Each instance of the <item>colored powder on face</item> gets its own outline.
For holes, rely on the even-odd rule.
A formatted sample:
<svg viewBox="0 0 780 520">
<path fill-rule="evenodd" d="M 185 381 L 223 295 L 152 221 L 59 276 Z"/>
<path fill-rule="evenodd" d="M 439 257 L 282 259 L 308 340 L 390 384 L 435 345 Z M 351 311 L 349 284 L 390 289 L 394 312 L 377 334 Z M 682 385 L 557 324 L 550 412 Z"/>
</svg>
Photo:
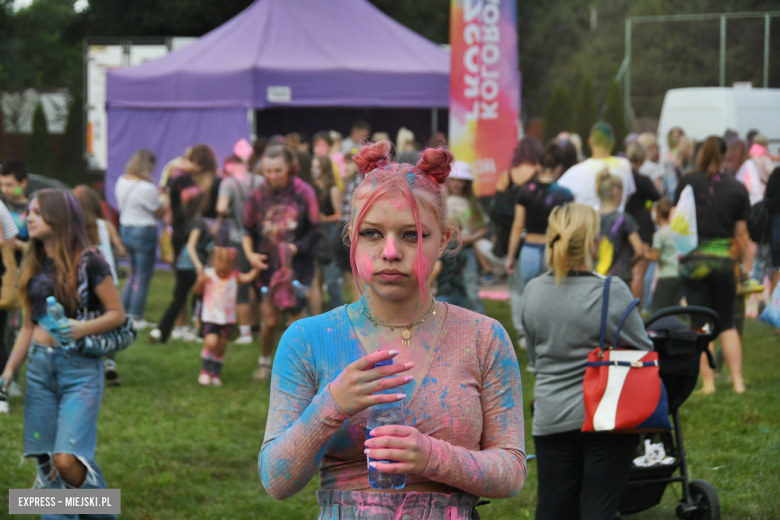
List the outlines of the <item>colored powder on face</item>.
<svg viewBox="0 0 780 520">
<path fill-rule="evenodd" d="M 387 241 L 387 245 L 384 251 L 383 250 L 383 255 L 388 258 L 395 258 L 397 255 L 397 251 L 392 237 L 388 237 Z"/>
<path fill-rule="evenodd" d="M 406 209 L 408 206 L 405 201 L 400 201 L 395 198 L 393 198 L 392 200 L 391 198 L 391 203 L 396 210 L 399 210 Z"/>
<path fill-rule="evenodd" d="M 373 264 L 370 257 L 366 254 L 360 254 L 360 258 L 356 260 L 359 276 L 365 280 L 369 280 L 372 279 L 374 272 Z"/>
</svg>

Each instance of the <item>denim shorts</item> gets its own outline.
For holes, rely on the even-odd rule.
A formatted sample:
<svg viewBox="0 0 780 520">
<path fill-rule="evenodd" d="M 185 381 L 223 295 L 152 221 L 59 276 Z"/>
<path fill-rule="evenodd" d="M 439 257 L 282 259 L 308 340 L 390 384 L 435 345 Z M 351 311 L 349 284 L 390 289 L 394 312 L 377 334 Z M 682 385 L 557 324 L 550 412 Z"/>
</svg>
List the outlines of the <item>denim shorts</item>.
<svg viewBox="0 0 780 520">
<path fill-rule="evenodd" d="M 24 456 L 29 457 L 46 454 L 67 453 L 90 460 L 94 459 L 97 436 L 97 420 L 102 398 L 104 379 L 102 359 L 98 357 L 89 357 L 74 353 L 66 353 L 62 348 L 48 347 L 32 342 L 29 350 L 26 378 L 24 417 Z"/>
<path fill-rule="evenodd" d="M 464 493 L 445 494 L 441 493 L 382 493 L 317 490 L 317 499 L 321 509 L 317 520 L 472 520 L 480 498 Z"/>
</svg>

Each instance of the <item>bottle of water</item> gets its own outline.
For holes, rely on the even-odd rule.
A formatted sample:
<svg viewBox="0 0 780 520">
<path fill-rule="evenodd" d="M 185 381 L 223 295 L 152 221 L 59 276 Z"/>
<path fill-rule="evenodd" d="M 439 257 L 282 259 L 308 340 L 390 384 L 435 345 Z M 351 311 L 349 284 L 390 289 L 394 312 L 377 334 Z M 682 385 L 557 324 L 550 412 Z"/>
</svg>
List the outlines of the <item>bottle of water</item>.
<svg viewBox="0 0 780 520">
<path fill-rule="evenodd" d="M 381 404 L 372 406 L 369 415 L 367 422 L 367 439 L 372 437 L 372 430 L 378 427 L 388 425 L 406 425 L 405 411 L 401 402 Z M 375 489 L 401 489 L 405 487 L 407 476 L 406 474 L 394 474 L 384 473 L 368 465 L 368 473 L 370 486 Z M 368 462 L 393 463 L 398 461 L 386 460 L 376 460 L 368 457 Z M 375 367 L 390 365 L 394 362 L 390 359 L 376 364 Z M 394 394 L 400 391 L 396 388 L 377 393 Z"/>
<path fill-rule="evenodd" d="M 46 301 L 47 303 L 47 312 L 54 326 L 52 331 L 47 326 L 47 331 L 58 340 L 58 341 L 62 347 L 67 347 L 71 343 L 69 338 L 65 337 L 69 334 L 69 324 L 62 305 L 56 301 L 55 297 L 49 296 Z"/>
<path fill-rule="evenodd" d="M 294 292 L 296 297 L 299 299 L 304 299 L 306 298 L 306 294 L 304 286 L 298 281 L 300 280 L 294 280 L 292 283 Z"/>
</svg>

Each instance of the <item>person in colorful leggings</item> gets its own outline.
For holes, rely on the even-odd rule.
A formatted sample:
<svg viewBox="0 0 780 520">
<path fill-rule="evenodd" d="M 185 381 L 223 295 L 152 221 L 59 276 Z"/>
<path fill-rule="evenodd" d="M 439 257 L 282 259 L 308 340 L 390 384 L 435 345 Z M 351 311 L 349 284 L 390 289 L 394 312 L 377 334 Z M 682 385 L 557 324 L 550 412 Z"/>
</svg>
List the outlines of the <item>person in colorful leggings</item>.
<svg viewBox="0 0 780 520">
<path fill-rule="evenodd" d="M 505 498 L 518 494 L 526 477 L 521 381 L 517 360 L 506 330 L 495 320 L 464 309 L 437 302 L 431 297 L 430 278 L 435 263 L 458 233 L 440 217 L 447 214 L 446 199 L 441 186 L 448 176 L 453 155 L 443 149 L 427 149 L 416 166 L 390 163 L 390 143 L 382 141 L 365 146 L 355 158 L 365 178 L 355 193 L 350 214 L 351 262 L 363 294 L 358 302 L 293 324 L 282 337 L 273 367 L 269 415 L 259 459 L 259 473 L 264 487 L 273 498 L 285 499 L 304 489 L 319 467 L 321 488 L 317 493 L 321 519 L 374 519 L 417 518 L 466 520 L 472 518 L 480 497 Z M 371 438 L 366 441 L 366 423 L 372 404 L 402 402 L 408 426 L 381 426 L 373 429 Z M 366 458 L 397 461 L 392 463 L 372 462 L 374 470 L 409 475 L 404 489 L 378 490 L 370 488 Z M 375 364 L 390 358 L 394 363 L 376 368 Z"/>
</svg>

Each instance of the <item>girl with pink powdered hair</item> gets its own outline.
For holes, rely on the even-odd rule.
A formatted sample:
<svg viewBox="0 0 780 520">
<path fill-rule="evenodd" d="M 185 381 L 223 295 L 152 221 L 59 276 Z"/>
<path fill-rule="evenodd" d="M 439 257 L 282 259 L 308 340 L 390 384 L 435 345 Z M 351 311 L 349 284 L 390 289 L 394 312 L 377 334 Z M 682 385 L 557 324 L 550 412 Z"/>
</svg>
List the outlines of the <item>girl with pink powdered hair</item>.
<svg viewBox="0 0 780 520">
<path fill-rule="evenodd" d="M 387 140 L 365 146 L 354 158 L 364 179 L 355 191 L 347 229 L 353 273 L 363 294 L 357 302 L 293 323 L 281 339 L 273 365 L 269 414 L 259 461 L 259 473 L 265 489 L 276 499 L 286 499 L 304 488 L 319 468 L 321 489 L 317 493 L 321 519 L 387 519 L 416 518 L 465 520 L 478 517 L 476 510 L 480 497 L 503 498 L 517 495 L 525 481 L 526 471 L 521 384 L 517 360 L 507 332 L 497 321 L 459 307 L 437 302 L 431 293 L 431 276 L 436 260 L 448 251 L 448 243 L 459 242 L 456 225 L 447 221 L 446 194 L 442 188 L 450 172 L 453 155 L 445 149 L 425 149 L 417 165 L 390 163 L 391 145 Z M 407 426 L 389 425 L 375 427 L 367 440 L 366 423 L 372 406 L 401 403 Z M 402 489 L 373 489 L 369 481 L 368 467 L 383 473 L 408 475 Z"/>
</svg>

